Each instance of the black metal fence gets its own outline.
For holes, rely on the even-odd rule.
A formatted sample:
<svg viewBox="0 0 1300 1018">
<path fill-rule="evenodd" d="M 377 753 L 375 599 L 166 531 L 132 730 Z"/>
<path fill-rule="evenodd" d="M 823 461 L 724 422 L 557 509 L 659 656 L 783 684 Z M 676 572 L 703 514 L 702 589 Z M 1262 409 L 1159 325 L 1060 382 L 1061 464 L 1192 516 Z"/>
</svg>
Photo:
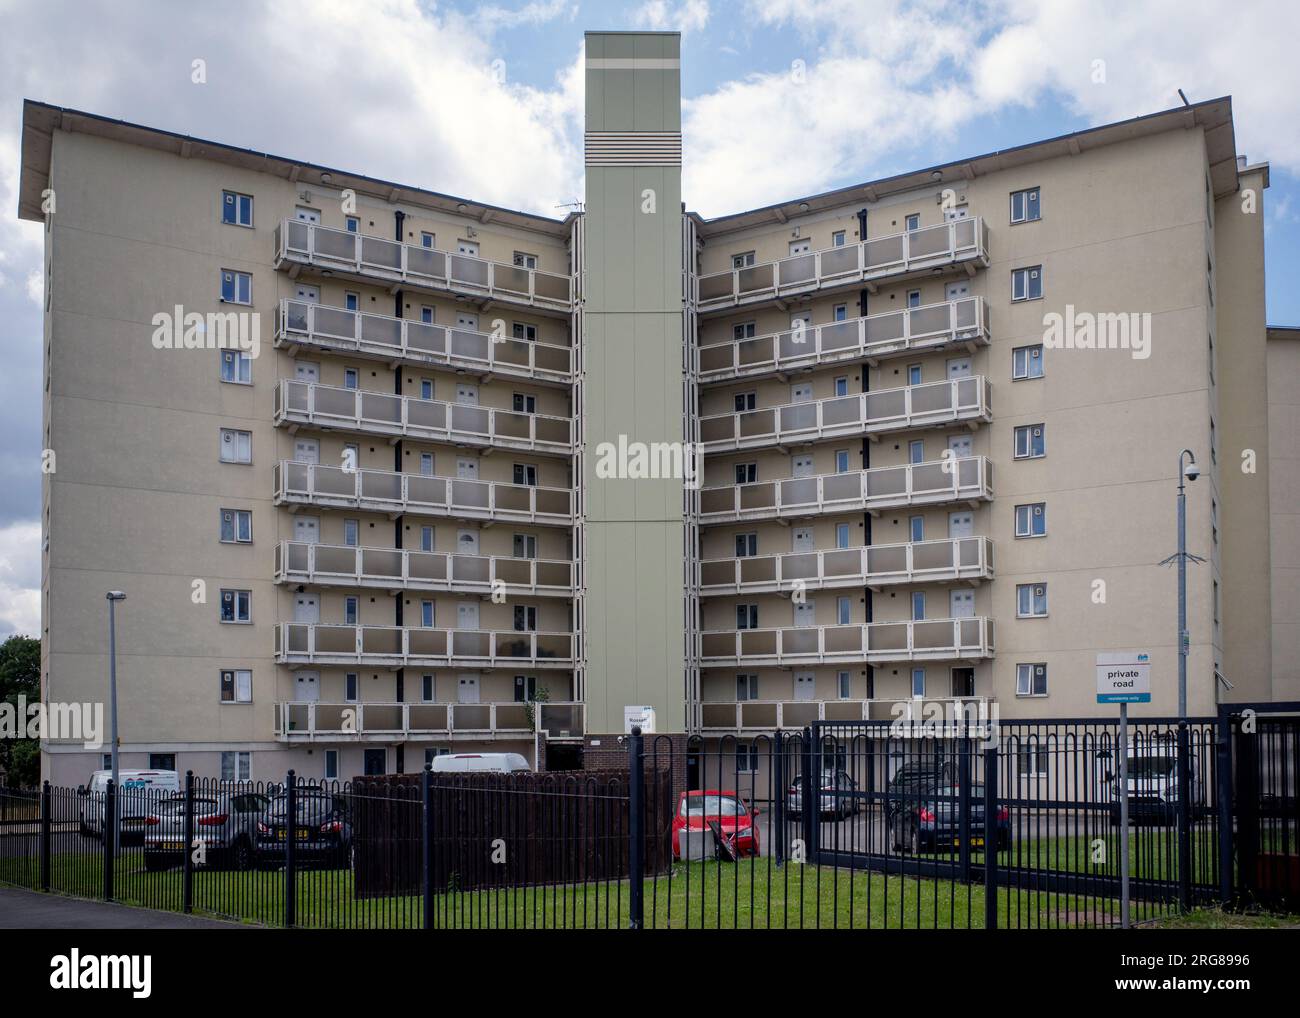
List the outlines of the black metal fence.
<svg viewBox="0 0 1300 1018">
<path fill-rule="evenodd" d="M 1217 719 L 1130 721 L 1125 737 L 1111 720 L 999 721 L 969 717 L 917 722 L 820 723 L 799 733 L 717 738 L 626 737 L 627 770 L 509 775 L 403 775 L 342 782 L 231 783 L 187 777 L 177 793 L 144 788 L 0 790 L 0 883 L 268 925 L 328 928 L 657 928 L 1102 927 L 1121 923 L 1121 858 L 1127 846 L 1131 922 L 1142 922 L 1202 904 L 1256 902 L 1293 909 L 1300 900 L 1300 826 L 1296 790 L 1300 743 L 1300 704 L 1266 708 L 1226 708 Z"/>
</svg>

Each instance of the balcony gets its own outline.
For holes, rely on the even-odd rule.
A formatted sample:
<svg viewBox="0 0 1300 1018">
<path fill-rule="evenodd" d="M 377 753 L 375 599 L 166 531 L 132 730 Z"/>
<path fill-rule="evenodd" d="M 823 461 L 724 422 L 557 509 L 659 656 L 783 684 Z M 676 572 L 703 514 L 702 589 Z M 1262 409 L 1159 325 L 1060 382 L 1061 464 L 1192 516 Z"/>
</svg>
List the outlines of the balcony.
<svg viewBox="0 0 1300 1018">
<path fill-rule="evenodd" d="M 959 422 L 991 421 L 987 380 L 981 375 L 781 405 L 736 413 L 709 416 L 700 418 L 700 434 L 704 453 L 711 454 L 763 447 L 784 446 L 914 428 L 932 427 Z"/>
<path fill-rule="evenodd" d="M 574 563 L 567 561 L 328 545 L 283 541 L 276 547 L 275 582 L 323 587 L 368 587 L 391 591 L 402 590 L 447 592 L 485 595 L 501 589 L 507 596 L 524 595 L 571 597 L 574 592 Z"/>
<path fill-rule="evenodd" d="M 363 281 L 391 284 L 554 311 L 571 312 L 573 305 L 573 285 L 571 276 L 487 260 L 311 224 L 287 218 L 275 230 L 275 268 L 304 266 L 319 270 L 327 269 Z"/>
<path fill-rule="evenodd" d="M 964 266 L 971 272 L 988 264 L 987 228 L 981 218 L 965 218 L 917 230 L 890 235 L 764 263 L 700 275 L 696 281 L 696 307 L 702 313 L 886 279 L 899 280 L 940 269 Z"/>
<path fill-rule="evenodd" d="M 569 527 L 573 522 L 573 491 L 567 488 L 552 488 L 374 470 L 348 470 L 338 467 L 283 460 L 276 465 L 274 475 L 275 503 L 281 505 L 352 509 L 396 515 L 410 513 L 453 519 L 471 519 Z"/>
<path fill-rule="evenodd" d="M 482 703 L 360 702 L 345 703 L 281 702 L 275 704 L 275 734 L 281 742 L 385 742 L 422 739 L 477 741 L 496 738 L 529 739 L 540 732 L 552 741 L 582 739 L 585 726 L 585 704 L 578 702 L 521 703 L 517 702 Z"/>
<path fill-rule="evenodd" d="M 573 668 L 575 640 L 573 633 L 555 633 L 383 626 L 360 626 L 311 623 L 280 623 L 276 626 L 275 655 L 277 663 L 292 665 L 354 664 L 390 668 L 409 666 L 479 668 L 506 667 Z"/>
<path fill-rule="evenodd" d="M 480 376 L 497 375 L 561 384 L 572 383 L 574 374 L 574 355 L 571 347 L 495 336 L 491 334 L 401 318 L 351 311 L 302 301 L 282 300 L 278 308 L 274 344 L 287 348 L 301 346 L 392 362 L 397 361 L 417 363 Z"/>
<path fill-rule="evenodd" d="M 699 591 L 703 596 L 791 591 L 797 584 L 808 590 L 883 586 L 902 583 L 980 581 L 993 579 L 993 543 L 986 537 L 961 538 L 775 555 L 707 560 L 700 562 Z"/>
<path fill-rule="evenodd" d="M 702 488 L 699 493 L 700 523 L 719 524 L 754 520 L 804 518 L 822 514 L 863 511 L 876 512 L 891 508 L 985 501 L 992 499 L 992 465 L 985 456 L 974 456 L 840 473 Z"/>
<path fill-rule="evenodd" d="M 980 729 L 987 723 L 989 698 L 984 697 L 874 699 L 858 700 L 766 700 L 703 702 L 696 705 L 697 727 L 701 733 L 732 734 L 768 732 L 780 729 L 800 729 L 818 721 L 853 723 L 866 721 L 901 722 L 908 725 L 923 722 L 929 717 L 939 724 L 955 724 L 960 718 Z M 844 733 L 850 737 L 859 733 Z"/>
<path fill-rule="evenodd" d="M 281 379 L 275 392 L 274 423 L 409 438 L 479 448 L 502 448 L 554 455 L 573 454 L 573 418 L 513 412 L 501 409 L 396 395 L 287 379 Z"/>
<path fill-rule="evenodd" d="M 993 620 L 982 617 L 965 618 L 875 623 L 840 626 L 796 626 L 778 629 L 707 631 L 700 634 L 700 661 L 703 666 L 750 665 L 807 665 L 864 662 L 922 661 L 955 659 L 970 660 L 993 656 Z"/>
<path fill-rule="evenodd" d="M 698 381 L 704 384 L 724 382 L 823 367 L 841 362 L 873 361 L 899 356 L 932 352 L 959 345 L 989 344 L 987 305 L 982 297 L 973 297 L 809 327 L 799 332 L 791 330 L 735 341 L 698 347 Z"/>
</svg>

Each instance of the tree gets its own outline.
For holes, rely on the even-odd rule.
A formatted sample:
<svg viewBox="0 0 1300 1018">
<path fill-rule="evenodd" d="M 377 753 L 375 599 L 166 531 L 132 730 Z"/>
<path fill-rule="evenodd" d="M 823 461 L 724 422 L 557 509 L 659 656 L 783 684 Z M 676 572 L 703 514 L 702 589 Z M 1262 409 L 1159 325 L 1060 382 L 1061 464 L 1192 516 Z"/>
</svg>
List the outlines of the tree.
<svg viewBox="0 0 1300 1018">
<path fill-rule="evenodd" d="M 0 644 L 0 702 L 12 704 L 16 710 L 20 694 L 28 704 L 40 701 L 40 640 L 15 634 Z M 32 739 L 0 739 L 0 771 L 6 772 L 8 784 L 19 787 L 33 787 L 39 780 L 40 762 L 39 741 Z"/>
</svg>

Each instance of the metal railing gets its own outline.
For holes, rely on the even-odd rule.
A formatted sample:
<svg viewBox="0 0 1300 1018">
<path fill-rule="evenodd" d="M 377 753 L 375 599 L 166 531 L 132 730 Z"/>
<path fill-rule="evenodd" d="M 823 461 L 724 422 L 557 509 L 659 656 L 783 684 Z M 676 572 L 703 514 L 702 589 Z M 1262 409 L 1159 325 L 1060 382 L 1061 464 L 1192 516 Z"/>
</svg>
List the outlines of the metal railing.
<svg viewBox="0 0 1300 1018">
<path fill-rule="evenodd" d="M 774 592 L 792 589 L 798 583 L 808 589 L 874 586 L 900 583 L 992 580 L 993 576 L 993 547 L 989 537 L 971 537 L 771 555 L 702 560 L 699 564 L 698 587 L 702 595 Z"/>
<path fill-rule="evenodd" d="M 354 273 L 362 277 L 459 294 L 471 294 L 527 306 L 567 311 L 573 306 L 573 280 L 571 276 L 492 261 L 475 256 L 442 251 L 285 218 L 275 230 L 276 268 L 287 262 Z"/>
<path fill-rule="evenodd" d="M 861 435 L 917 427 L 928 427 L 956 421 L 991 421 L 988 382 L 982 375 L 934 382 L 702 417 L 699 423 L 703 452 L 713 453 Z"/>
<path fill-rule="evenodd" d="M 705 631 L 700 634 L 700 662 L 706 665 L 744 664 L 804 664 L 989 658 L 994 652 L 994 620 L 984 617 L 959 618 L 827 626 L 795 626 L 767 629 Z"/>
<path fill-rule="evenodd" d="M 973 715 L 979 718 L 987 715 L 988 697 L 939 697 L 809 700 L 791 698 L 735 701 L 705 701 L 695 704 L 698 730 L 703 734 L 753 732 L 768 732 L 783 729 L 797 729 L 818 721 L 847 722 L 898 720 L 909 722 L 922 719 L 935 710 L 946 716 L 960 712 L 962 716 Z"/>
<path fill-rule="evenodd" d="M 700 521 L 705 524 L 811 516 L 825 513 L 985 501 L 992 499 L 992 464 L 983 455 L 943 460 L 742 484 L 703 487 L 699 493 Z"/>
<path fill-rule="evenodd" d="M 987 227 L 981 218 L 972 217 L 850 244 L 791 256 L 778 260 L 699 275 L 696 280 L 696 307 L 703 312 L 863 281 L 906 275 L 964 263 L 981 266 L 988 265 Z"/>
<path fill-rule="evenodd" d="M 305 542 L 281 541 L 276 550 L 275 575 L 277 583 L 438 591 L 485 594 L 500 590 L 507 594 L 571 596 L 574 590 L 574 565 L 572 561 L 395 549 L 326 545 Z"/>
<path fill-rule="evenodd" d="M 276 504 L 295 504 L 357 509 L 380 512 L 416 512 L 432 516 L 535 523 L 541 525 L 569 525 L 573 519 L 573 490 L 566 488 L 554 488 L 366 469 L 349 471 L 344 468 L 282 460 L 275 466 L 274 487 Z"/>
<path fill-rule="evenodd" d="M 437 737 L 445 739 L 508 736 L 516 738 L 542 732 L 550 739 L 577 739 L 584 734 L 585 704 L 575 701 L 537 702 L 381 702 L 359 701 L 328 703 L 313 701 L 293 701 L 275 703 L 275 732 L 278 740 L 288 742 L 308 741 L 341 742 L 391 738 Z"/>
<path fill-rule="evenodd" d="M 279 303 L 274 340 L 280 346 L 304 345 L 352 353 L 377 359 L 410 361 L 456 370 L 498 374 L 545 381 L 571 382 L 574 374 L 574 353 L 571 347 L 512 338 L 462 328 L 342 309 L 310 302 L 286 299 Z"/>
<path fill-rule="evenodd" d="M 575 638 L 573 633 L 502 630 L 460 629 L 283 622 L 275 628 L 275 659 L 280 664 L 351 664 L 484 667 L 528 665 L 540 668 L 571 668 L 574 662 Z"/>
<path fill-rule="evenodd" d="M 822 366 L 845 361 L 893 357 L 942 349 L 960 343 L 989 344 L 987 305 L 983 297 L 972 297 L 762 335 L 698 347 L 698 378 L 701 383 L 713 383 Z"/>
<path fill-rule="evenodd" d="M 503 409 L 369 391 L 282 378 L 276 390 L 274 410 L 275 424 L 292 423 L 480 447 L 496 447 L 569 456 L 573 451 L 573 418 L 508 411 Z"/>
</svg>

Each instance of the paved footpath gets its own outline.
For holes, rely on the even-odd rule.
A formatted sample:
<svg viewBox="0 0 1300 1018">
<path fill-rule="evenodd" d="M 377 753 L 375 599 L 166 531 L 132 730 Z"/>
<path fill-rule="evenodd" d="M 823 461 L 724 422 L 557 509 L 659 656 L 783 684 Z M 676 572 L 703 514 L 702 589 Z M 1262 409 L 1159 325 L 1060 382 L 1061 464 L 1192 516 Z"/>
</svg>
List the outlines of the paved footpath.
<svg viewBox="0 0 1300 1018">
<path fill-rule="evenodd" d="M 175 912 L 159 911 L 12 888 L 0 888 L 0 929 L 235 929 L 246 928 L 240 924 L 190 916 Z"/>
</svg>

